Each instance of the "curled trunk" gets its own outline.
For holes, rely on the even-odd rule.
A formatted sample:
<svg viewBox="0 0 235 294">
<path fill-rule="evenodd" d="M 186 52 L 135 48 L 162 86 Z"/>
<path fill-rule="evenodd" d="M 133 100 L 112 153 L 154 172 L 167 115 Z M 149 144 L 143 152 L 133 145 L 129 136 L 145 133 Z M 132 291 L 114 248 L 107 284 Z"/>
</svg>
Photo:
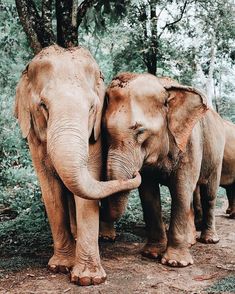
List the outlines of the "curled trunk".
<svg viewBox="0 0 235 294">
<path fill-rule="evenodd" d="M 82 124 L 69 122 L 61 118 L 59 123 L 51 123 L 48 130 L 48 139 L 47 146 L 49 155 L 58 174 L 66 186 L 72 193 L 85 199 L 95 200 L 104 198 L 120 191 L 130 190 L 138 187 L 141 181 L 140 175 L 138 173 L 135 178 L 128 180 L 114 180 L 106 182 L 98 181 L 92 177 L 88 170 L 88 144 L 89 140 L 88 135 L 88 130 L 80 129 Z"/>
<path fill-rule="evenodd" d="M 107 175 L 109 180 L 131 179 L 132 175 L 132 171 L 134 170 L 134 167 L 128 159 L 124 156 L 122 156 L 123 152 L 112 150 L 110 150 L 108 154 L 107 171 Z M 117 193 L 106 199 L 102 200 L 101 217 L 102 221 L 110 222 L 111 221 L 113 222 L 119 219 L 125 212 L 128 202 L 128 196 L 130 195 L 130 191 L 121 192 Z"/>
</svg>

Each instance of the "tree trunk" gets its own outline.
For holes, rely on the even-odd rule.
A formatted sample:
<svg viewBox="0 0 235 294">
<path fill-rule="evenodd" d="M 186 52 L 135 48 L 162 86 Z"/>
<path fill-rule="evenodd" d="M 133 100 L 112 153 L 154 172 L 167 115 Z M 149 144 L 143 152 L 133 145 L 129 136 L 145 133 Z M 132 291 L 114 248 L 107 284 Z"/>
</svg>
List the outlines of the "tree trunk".
<svg viewBox="0 0 235 294">
<path fill-rule="evenodd" d="M 157 24 L 156 7 L 157 1 L 151 1 L 150 4 L 150 27 L 151 31 L 150 44 L 150 54 L 151 66 L 149 70 L 150 73 L 156 75 L 157 71 Z"/>
<path fill-rule="evenodd" d="M 40 14 L 38 11 L 34 1 L 32 0 L 16 0 L 16 5 L 20 20 L 24 30 L 30 42 L 30 46 L 36 54 L 43 48 L 55 43 L 65 48 L 79 45 L 78 44 L 78 27 L 82 21 L 86 13 L 88 8 L 92 6 L 95 2 L 94 0 L 84 0 L 78 7 L 78 2 L 75 0 L 56 0 L 55 5 L 57 29 L 56 28 L 57 34 L 53 32 L 52 24 L 53 8 L 53 0 L 42 0 L 42 4 Z"/>
<path fill-rule="evenodd" d="M 215 34 L 213 33 L 211 41 L 211 45 L 210 56 L 209 70 L 206 85 L 206 92 L 208 100 L 208 103 L 211 108 L 213 108 L 212 100 L 213 96 L 213 89 L 214 85 L 213 84 L 214 82 L 213 77 L 215 66 L 216 49 L 215 38 Z"/>
<path fill-rule="evenodd" d="M 30 46 L 33 49 L 34 53 L 38 53 L 42 48 L 50 45 L 54 43 L 55 39 L 54 35 L 52 31 L 51 5 L 52 0 L 44 0 L 42 4 L 42 10 L 43 12 L 41 17 L 37 10 L 35 3 L 31 0 L 16 0 L 16 5 L 20 20 L 24 30 L 28 37 L 29 38 Z"/>
<path fill-rule="evenodd" d="M 77 12 L 77 2 L 72 0 L 56 0 L 56 8 L 57 30 L 57 43 L 62 47 L 68 48 L 69 47 L 77 46 L 78 44 L 78 33 Z"/>
<path fill-rule="evenodd" d="M 148 48 L 147 49 L 145 53 L 144 51 L 144 62 L 147 68 L 148 72 L 154 75 L 156 75 L 157 69 L 157 25 L 156 6 L 157 2 L 156 0 L 152 0 L 148 3 L 149 7 L 145 6 L 144 9 L 143 13 L 144 17 L 144 24 L 143 22 L 144 30 L 144 44 L 148 44 Z M 150 17 L 148 17 L 147 9 L 151 10 L 150 11 Z"/>
</svg>

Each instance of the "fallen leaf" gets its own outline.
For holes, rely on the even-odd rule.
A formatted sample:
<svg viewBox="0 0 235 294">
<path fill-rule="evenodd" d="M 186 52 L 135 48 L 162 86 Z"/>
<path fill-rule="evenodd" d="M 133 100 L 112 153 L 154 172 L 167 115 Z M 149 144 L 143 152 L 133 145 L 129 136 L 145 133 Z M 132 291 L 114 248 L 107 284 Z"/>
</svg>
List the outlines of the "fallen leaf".
<svg viewBox="0 0 235 294">
<path fill-rule="evenodd" d="M 27 276 L 34 277 L 36 276 L 33 274 L 28 273 Z"/>
<path fill-rule="evenodd" d="M 63 291 L 65 293 L 71 290 L 71 288 L 68 288 Z"/>
</svg>

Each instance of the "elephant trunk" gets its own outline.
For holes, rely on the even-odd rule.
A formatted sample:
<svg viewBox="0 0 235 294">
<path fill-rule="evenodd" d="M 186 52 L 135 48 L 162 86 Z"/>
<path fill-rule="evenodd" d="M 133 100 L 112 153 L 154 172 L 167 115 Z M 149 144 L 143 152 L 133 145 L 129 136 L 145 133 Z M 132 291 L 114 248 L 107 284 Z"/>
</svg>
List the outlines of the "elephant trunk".
<svg viewBox="0 0 235 294">
<path fill-rule="evenodd" d="M 126 181 L 122 180 L 118 180 L 103 182 L 98 181 L 92 177 L 88 170 L 88 154 L 89 156 L 88 147 L 89 141 L 88 134 L 88 130 L 80 128 L 85 122 L 78 123 L 78 119 L 65 119 L 61 118 L 60 121 L 55 123 L 51 120 L 48 129 L 48 139 L 47 143 L 48 153 L 57 173 L 65 185 L 72 193 L 85 199 L 96 200 L 104 198 L 114 193 L 121 191 L 130 190 L 138 187 L 141 181 L 141 177 L 138 173 L 136 177 Z"/>
<path fill-rule="evenodd" d="M 112 150 L 110 150 L 108 154 L 107 167 L 107 176 L 109 180 L 130 179 L 134 168 L 133 164 L 128 161 L 126 157 L 122 156 L 123 152 Z M 115 194 L 108 198 L 103 200 L 102 202 L 101 217 L 102 221 L 111 222 L 118 220 L 124 213 L 126 209 L 128 201 L 128 196 L 130 195 L 130 191 L 126 191 L 124 192 L 120 192 Z"/>
</svg>

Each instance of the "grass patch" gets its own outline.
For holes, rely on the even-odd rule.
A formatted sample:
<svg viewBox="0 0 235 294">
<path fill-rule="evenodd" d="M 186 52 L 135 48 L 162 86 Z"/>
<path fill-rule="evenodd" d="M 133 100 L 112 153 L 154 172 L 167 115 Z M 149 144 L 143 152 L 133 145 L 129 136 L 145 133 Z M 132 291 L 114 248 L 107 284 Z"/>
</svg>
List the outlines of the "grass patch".
<svg viewBox="0 0 235 294">
<path fill-rule="evenodd" d="M 48 261 L 48 257 L 38 257 L 18 256 L 13 256 L 15 257 L 7 258 L 1 258 L 0 261 L 0 278 L 11 272 L 15 272 L 20 271 L 27 268 L 34 267 L 45 267 Z"/>
<path fill-rule="evenodd" d="M 205 288 L 206 293 L 235 293 L 235 276 L 229 276 L 217 281 L 215 284 L 210 287 L 206 289 Z"/>
</svg>

